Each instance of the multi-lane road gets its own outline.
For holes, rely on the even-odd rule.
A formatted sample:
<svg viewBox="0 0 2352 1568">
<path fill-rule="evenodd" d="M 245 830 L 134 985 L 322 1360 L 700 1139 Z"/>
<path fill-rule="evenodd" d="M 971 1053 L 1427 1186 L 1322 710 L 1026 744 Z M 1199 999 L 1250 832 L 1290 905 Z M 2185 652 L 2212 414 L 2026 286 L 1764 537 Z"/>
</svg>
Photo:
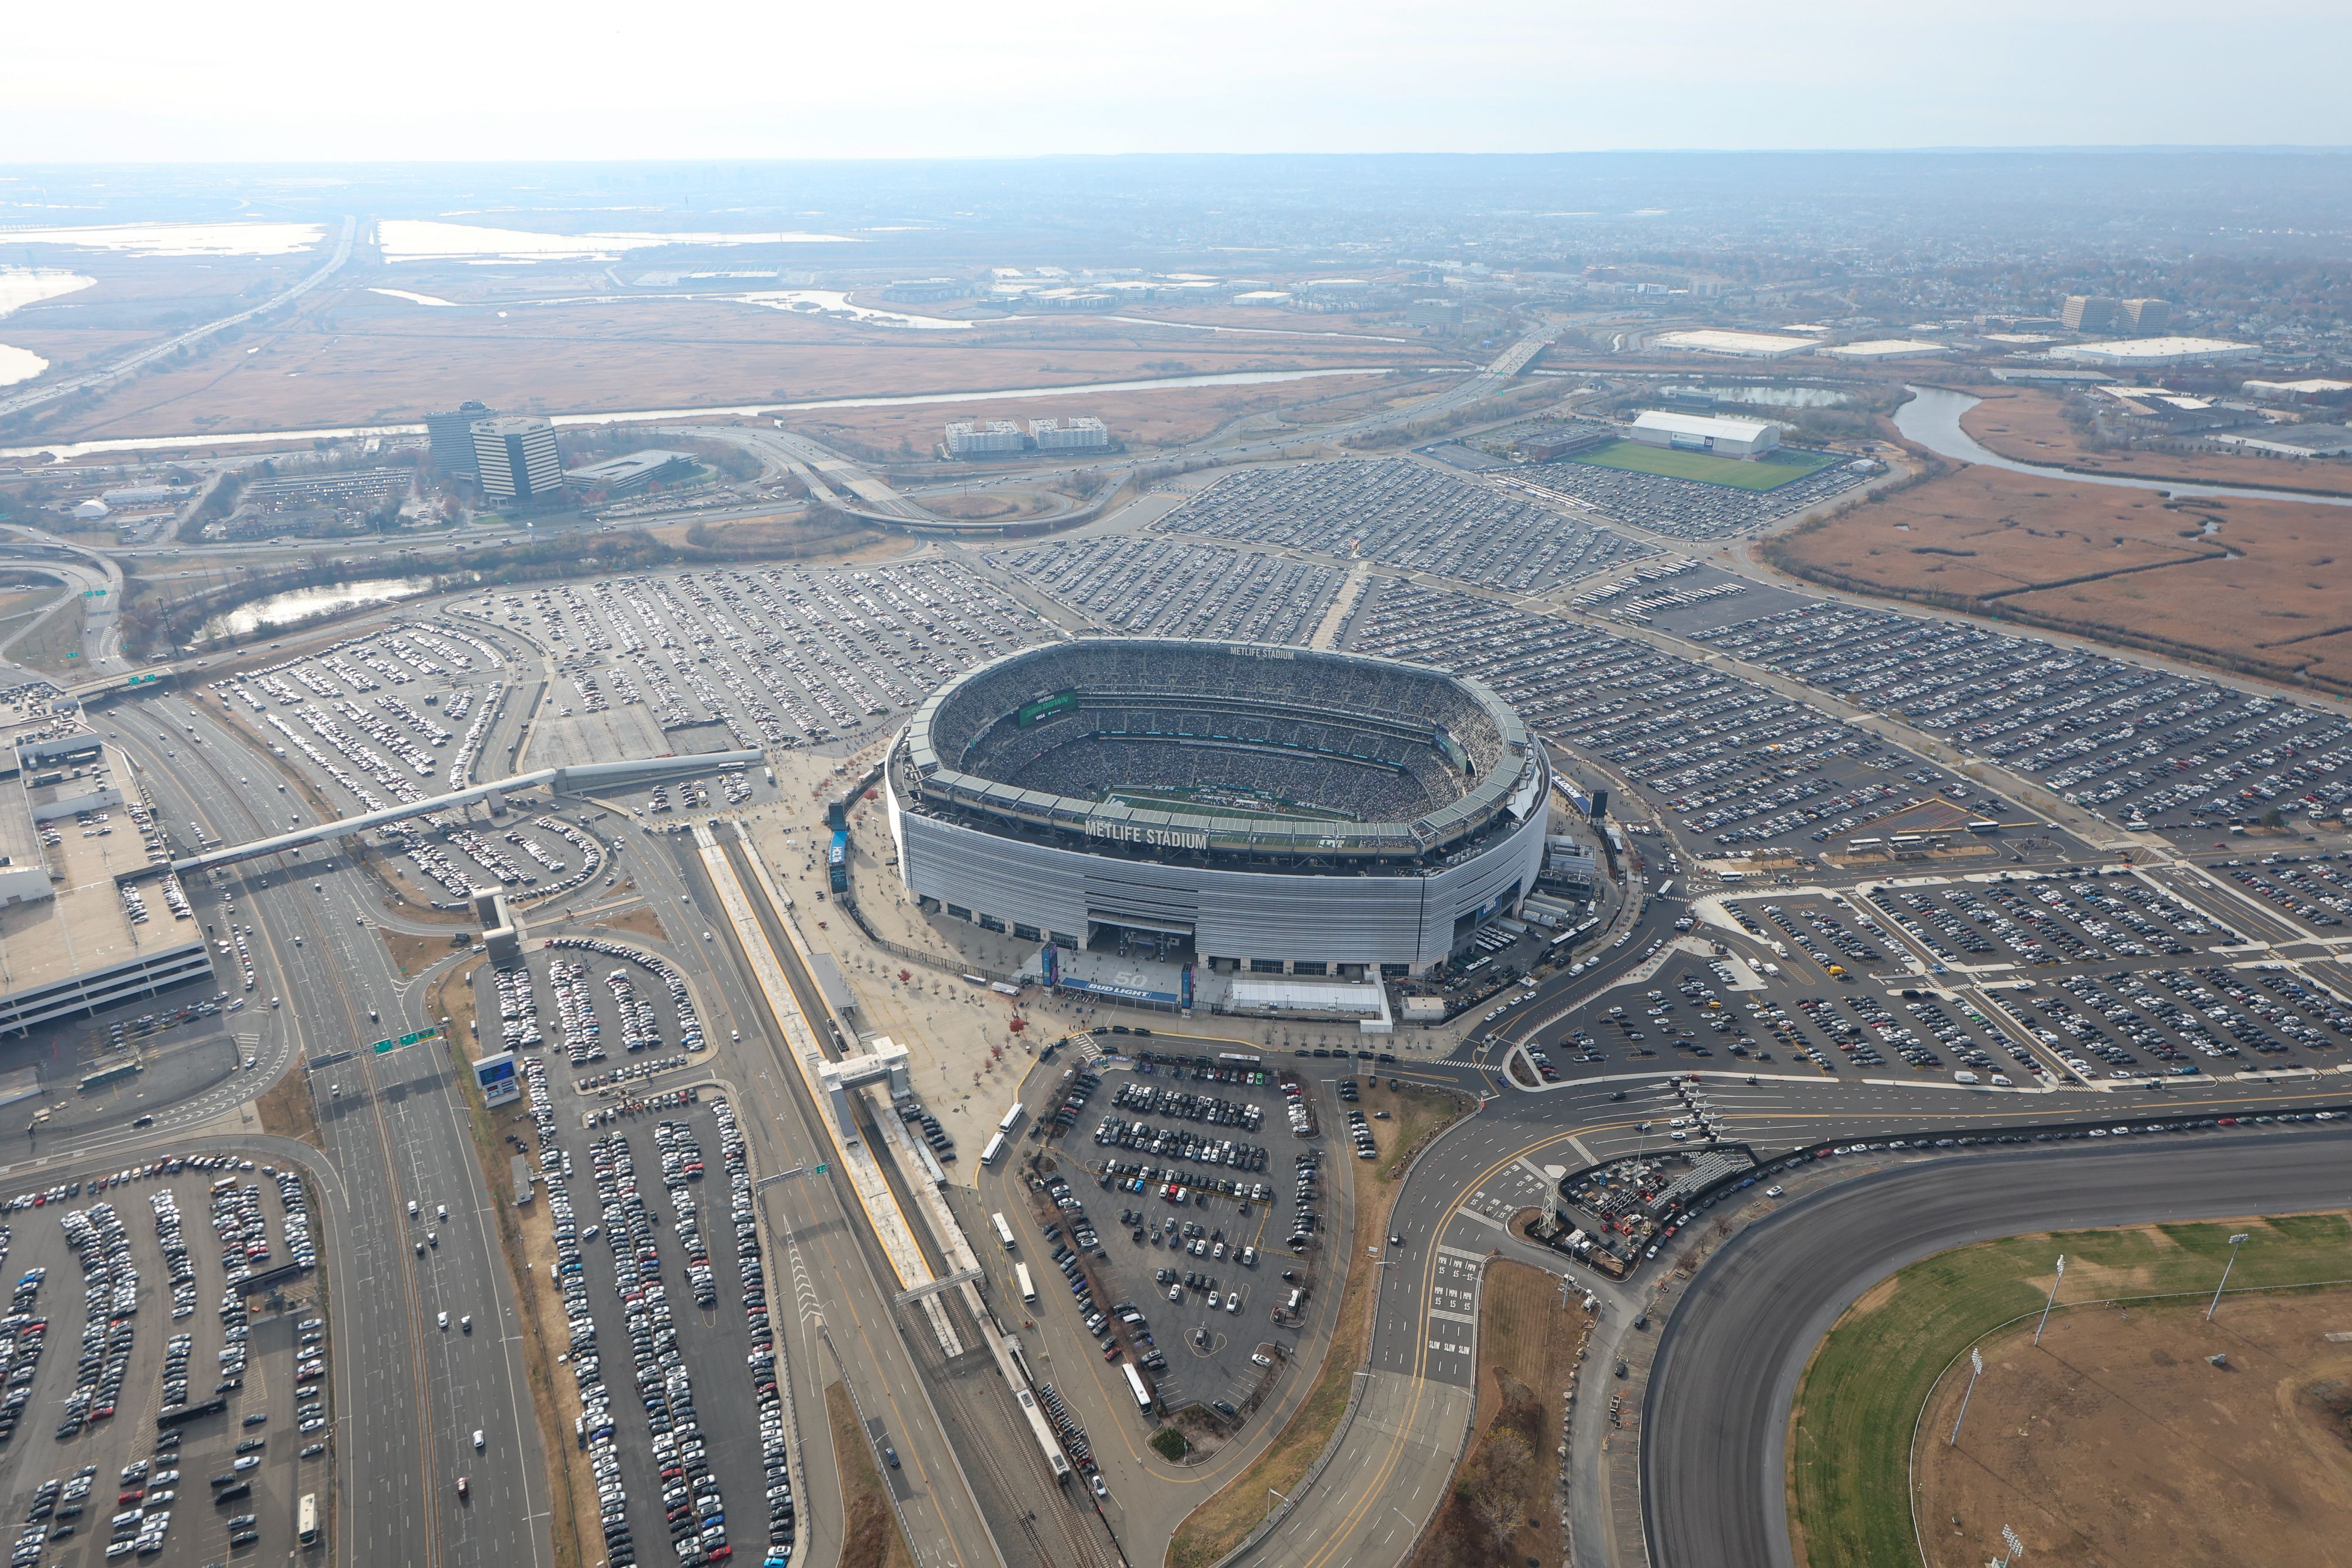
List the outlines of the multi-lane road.
<svg viewBox="0 0 2352 1568">
<path fill-rule="evenodd" d="M 1895 1269 L 1941 1249 L 2021 1232 L 2341 1207 L 2352 1187 L 2352 1143 L 2333 1131 L 2277 1130 L 2243 1135 L 2207 1132 L 2133 1140 L 2130 1148 L 2004 1151 L 1916 1161 L 1830 1187 L 1753 1223 L 1727 1243 L 1697 1274 L 1663 1332 L 1645 1401 L 1643 1489 L 1653 1561 L 1664 1568 L 1793 1568 L 1785 1497 L 1788 1419 L 1799 1379 L 1814 1346 L 1848 1305 Z"/>
<path fill-rule="evenodd" d="M 423 1021 L 418 981 L 399 974 L 376 929 L 383 916 L 375 884 L 343 854 L 246 864 L 216 884 L 187 889 L 207 926 L 247 925 L 259 979 L 245 1018 L 257 1018 L 267 1058 L 249 1074 L 256 1093 L 298 1056 L 344 1058 L 309 1076 L 327 1157 L 350 1198 L 346 1223 L 326 1233 L 334 1340 L 341 1552 L 345 1563 L 376 1562 L 385 1551 L 427 1567 L 548 1562 L 546 1465 L 522 1368 L 520 1321 L 456 1078 L 446 1054 L 427 1045 L 376 1057 L 362 1047 Z M 155 702 L 105 714 L 103 724 L 132 755 L 166 831 L 184 837 L 191 825 L 231 844 L 274 832 L 276 794 L 247 782 L 267 766 L 203 710 L 172 698 L 167 719 Z M 439 1310 L 477 1320 L 474 1334 L 444 1333 L 436 1327 Z M 405 1206 L 414 1199 L 425 1217 L 446 1206 L 447 1221 L 410 1222 Z M 470 1479 L 471 1502 L 457 1499 L 458 1475 Z M 430 1228 L 438 1243 L 416 1249 Z"/>
</svg>

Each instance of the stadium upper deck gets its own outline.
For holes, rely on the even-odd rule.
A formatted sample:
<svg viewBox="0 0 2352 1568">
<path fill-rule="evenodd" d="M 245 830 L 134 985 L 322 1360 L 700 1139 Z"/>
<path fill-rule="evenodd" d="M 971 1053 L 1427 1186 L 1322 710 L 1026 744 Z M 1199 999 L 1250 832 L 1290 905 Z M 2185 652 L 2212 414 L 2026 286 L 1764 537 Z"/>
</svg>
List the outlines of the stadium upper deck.
<svg viewBox="0 0 2352 1568">
<path fill-rule="evenodd" d="M 1506 815 L 1523 816 L 1543 786 L 1543 763 L 1520 719 L 1484 683 L 1401 662 L 1286 647 L 1105 637 L 1055 644 L 1003 656 L 939 689 L 916 710 L 900 753 L 913 805 L 955 816 L 979 816 L 1165 858 L 1417 863 L 1442 858 Z"/>
</svg>

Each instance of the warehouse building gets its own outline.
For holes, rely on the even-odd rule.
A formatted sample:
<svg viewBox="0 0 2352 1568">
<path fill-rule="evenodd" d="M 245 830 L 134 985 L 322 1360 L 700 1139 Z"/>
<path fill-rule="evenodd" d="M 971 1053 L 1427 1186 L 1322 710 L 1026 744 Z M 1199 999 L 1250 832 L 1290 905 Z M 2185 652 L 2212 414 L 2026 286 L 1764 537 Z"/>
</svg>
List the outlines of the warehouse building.
<svg viewBox="0 0 2352 1568">
<path fill-rule="evenodd" d="M 1951 353 L 1949 346 L 1927 341 L 1901 339 L 1885 339 L 1865 341 L 1825 347 L 1816 352 L 1822 355 L 1849 362 L 1874 363 L 1901 359 L 1944 357 Z"/>
<path fill-rule="evenodd" d="M 2079 344 L 2053 351 L 2055 355 L 2072 362 L 2115 369 L 2148 370 L 2190 363 L 2216 363 L 2256 356 L 2262 350 L 2256 345 L 2207 338 L 2166 336 Z"/>
<path fill-rule="evenodd" d="M 1696 329 L 1668 331 L 1653 338 L 1651 346 L 1657 351 L 1703 353 L 1744 358 L 1779 359 L 1797 354 L 1822 346 L 1818 339 L 1784 336 L 1779 334 L 1714 329 Z"/>
<path fill-rule="evenodd" d="M 2216 442 L 2247 452 L 2265 456 L 2295 458 L 2334 458 L 2352 455 L 2352 429 L 2341 425 L 2314 425 L 2263 426 L 2252 430 L 2225 433 L 2212 437 Z"/>
<path fill-rule="evenodd" d="M 1769 422 L 1733 417 L 1696 416 L 1653 410 L 1639 414 L 1629 432 L 1631 439 L 1642 444 L 1746 458 L 1758 458 L 1779 447 L 1779 426 Z"/>
<path fill-rule="evenodd" d="M 92 731 L 78 728 L 64 733 L 20 737 L 0 753 L 0 1033 L 22 1034 L 33 1026 L 214 975 L 208 950 L 176 885 L 136 885 L 154 870 L 154 855 L 126 802 L 130 764 Z"/>
<path fill-rule="evenodd" d="M 2265 402 L 2293 404 L 2344 402 L 2352 397 L 2352 381 L 2326 378 L 2306 378 L 2292 381 L 2246 380 L 2241 389 L 2245 395 Z"/>
</svg>

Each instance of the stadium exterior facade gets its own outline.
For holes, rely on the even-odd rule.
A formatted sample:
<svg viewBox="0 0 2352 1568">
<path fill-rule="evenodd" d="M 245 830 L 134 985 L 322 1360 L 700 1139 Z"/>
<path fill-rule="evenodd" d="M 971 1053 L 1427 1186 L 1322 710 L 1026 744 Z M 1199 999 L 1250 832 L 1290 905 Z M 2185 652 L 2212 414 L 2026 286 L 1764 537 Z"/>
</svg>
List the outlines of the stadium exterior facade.
<svg viewBox="0 0 2352 1568">
<path fill-rule="evenodd" d="M 1449 957 L 1481 923 L 1514 911 L 1541 867 L 1550 779 L 1543 749 L 1507 704 L 1485 683 L 1398 661 L 1291 647 L 1139 638 L 1098 638 L 1053 644 L 1001 657 L 954 679 L 927 699 L 892 745 L 886 773 L 888 818 L 903 884 L 925 905 L 1022 939 L 1084 948 L 1107 926 L 1190 940 L 1195 961 L 1241 973 L 1416 973 Z M 1297 770 L 1424 787 L 1423 810 L 1395 821 L 1217 814 L 1213 806 L 1167 811 L 1007 780 L 1075 741 L 1203 770 Z"/>
</svg>

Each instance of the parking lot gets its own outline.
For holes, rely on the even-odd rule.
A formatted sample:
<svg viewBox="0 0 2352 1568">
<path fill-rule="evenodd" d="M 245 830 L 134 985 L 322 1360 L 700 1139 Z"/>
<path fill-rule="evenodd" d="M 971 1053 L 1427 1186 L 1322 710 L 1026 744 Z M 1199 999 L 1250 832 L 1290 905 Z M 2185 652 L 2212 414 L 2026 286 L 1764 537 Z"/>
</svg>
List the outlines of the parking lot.
<svg viewBox="0 0 2352 1568">
<path fill-rule="evenodd" d="M 586 1101 L 550 1079 L 541 1061 L 529 1061 L 523 1073 L 557 1255 L 541 1289 L 556 1292 L 571 1330 L 562 1363 L 575 1382 L 583 1411 L 572 1440 L 586 1453 L 597 1490 L 604 1562 L 693 1564 L 789 1549 L 797 1533 L 797 1514 L 747 1152 L 730 1104 L 689 1091 L 659 1092 L 635 1110 Z"/>
<path fill-rule="evenodd" d="M 703 1024 L 687 981 L 666 958 L 607 938 L 558 936 L 526 954 L 521 966 L 482 965 L 475 975 L 478 1032 L 487 1049 L 544 1050 L 564 1065 L 559 1081 L 617 1093 L 624 1086 L 649 1084 L 687 1066 L 687 1054 L 706 1048 Z"/>
<path fill-rule="evenodd" d="M 1052 634 L 1043 619 L 961 561 L 936 560 L 858 570 L 808 572 L 770 567 L 689 572 L 566 583 L 458 600 L 454 607 L 489 626 L 527 638 L 552 655 L 557 680 L 534 730 L 531 756 L 541 765 L 730 748 L 789 748 L 842 738 L 862 739 L 954 672 Z"/>
<path fill-rule="evenodd" d="M 1345 1237 L 1347 1173 L 1328 1167 L 1353 1152 L 1344 1138 L 1324 1135 L 1332 1111 L 1313 1078 L 1211 1058 L 1139 1051 L 1122 1067 L 1098 1072 L 1073 1068 L 1059 1105 L 1076 1100 L 1079 1109 L 1058 1122 L 1061 1167 L 1031 1188 L 1032 1217 L 1044 1239 L 1044 1257 L 1024 1255 L 1039 1294 L 1069 1300 L 1078 1332 L 1092 1334 L 1108 1358 L 1136 1362 L 1160 1408 L 1171 1413 L 1196 1405 L 1228 1430 L 1245 1420 L 1272 1388 L 1298 1338 L 1302 1308 L 1327 1275 L 1332 1236 Z M 1033 1307 L 1052 1326 L 1059 1307 Z"/>
<path fill-rule="evenodd" d="M 0 1231 L 0 1265 L 13 1290 L 0 1356 L 7 1392 L 0 1400 L 0 1471 L 13 1531 L 12 1564 L 81 1566 L 121 1560 L 165 1565 L 279 1560 L 296 1553 L 301 1495 L 316 1496 L 320 1540 L 326 1537 L 332 1478 L 328 1327 L 310 1304 L 317 1282 L 309 1184 L 295 1171 L 219 1155 L 143 1165 L 14 1201 Z"/>
<path fill-rule="evenodd" d="M 1765 491 L 1563 460 L 1511 468 L 1507 479 L 1568 497 L 1607 516 L 1650 531 L 1696 542 L 1718 540 L 1758 530 L 1836 495 L 1885 471 L 1874 461 L 1864 469 L 1842 462 Z"/>
<path fill-rule="evenodd" d="M 1449 591 L 1391 582 L 1367 607 L 1349 645 L 1356 650 L 1434 663 L 1486 679 L 1545 735 L 1608 763 L 1679 819 L 1688 841 L 1760 857 L 1856 852 L 1885 861 L 1916 839 L 1918 856 L 1969 859 L 2017 858 L 1969 827 L 1978 822 L 2017 825 L 2032 821 L 2005 799 L 1801 702 L 1589 624 L 1536 616 Z"/>
<path fill-rule="evenodd" d="M 1160 531 L 1368 559 L 1400 569 L 1448 574 L 1486 587 L 1520 594 L 1537 594 L 1653 552 L 1653 546 L 1410 458 L 1389 458 L 1244 469 L 1226 475 L 1172 510 L 1155 526 Z"/>
<path fill-rule="evenodd" d="M 394 625 L 205 684 L 195 696 L 217 718 L 232 718 L 303 779 L 338 816 L 418 802 L 497 775 L 510 755 L 483 756 L 492 729 L 515 692 L 515 676 L 498 649 L 457 626 Z M 517 903 L 541 900 L 611 879 L 608 845 L 582 819 L 557 814 L 518 815 L 492 828 L 452 816 L 385 826 L 376 836 L 395 853 L 394 874 L 409 883 L 415 897 L 437 908 L 464 908 L 475 887 L 502 887 Z M 148 723 L 169 757 L 200 739 L 175 700 L 159 700 L 121 713 L 120 722 L 136 730 Z M 310 800 L 276 777 L 238 774 L 236 783 L 257 810 L 272 790 L 288 830 L 314 820 Z M 191 847 L 216 847 L 195 824 L 163 824 Z M 215 759 L 223 766 L 246 767 L 251 763 Z"/>
<path fill-rule="evenodd" d="M 1303 644 L 1313 636 L 1339 591 L 1345 574 L 1337 568 L 1255 552 L 1130 535 L 1113 535 L 1053 544 L 992 558 L 1053 595 L 1126 634 Z"/>
<path fill-rule="evenodd" d="M 2044 786 L 2120 823 L 2173 833 L 2185 843 L 2206 844 L 2220 829 L 2258 821 L 2272 812 L 2336 816 L 2352 796 L 2352 721 L 2333 711 L 1981 626 L 1790 596 L 1788 605 L 1759 616 L 1733 609 L 1740 601 L 1717 601 L 1659 622 L 1710 647 L 1820 687 L 1855 704 L 1895 716 L 1966 751 L 1998 760 Z"/>
</svg>

